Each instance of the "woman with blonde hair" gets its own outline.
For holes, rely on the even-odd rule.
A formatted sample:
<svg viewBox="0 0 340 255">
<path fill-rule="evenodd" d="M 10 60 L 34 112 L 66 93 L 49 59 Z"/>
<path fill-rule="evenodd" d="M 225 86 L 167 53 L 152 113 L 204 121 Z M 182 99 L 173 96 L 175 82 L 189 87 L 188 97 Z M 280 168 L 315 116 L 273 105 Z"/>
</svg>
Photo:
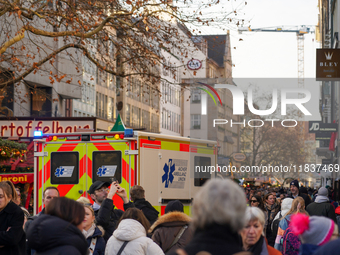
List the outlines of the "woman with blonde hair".
<svg viewBox="0 0 340 255">
<path fill-rule="evenodd" d="M 85 211 L 85 217 L 83 223 L 83 231 L 82 231 L 88 243 L 89 250 L 91 255 L 104 255 L 105 251 L 105 246 L 106 244 L 103 237 L 104 233 L 104 231 L 102 227 L 95 224 L 95 216 L 94 211 L 92 207 L 88 205 L 84 205 Z"/>
<path fill-rule="evenodd" d="M 96 225 L 95 218 L 95 214 L 89 199 L 85 197 L 81 197 L 76 201 L 84 205 L 85 213 L 83 224 L 82 223 L 83 228 L 82 232 L 86 239 L 88 244 L 89 252 L 90 255 L 104 255 L 106 243 L 103 237 L 104 233 L 104 229 L 100 226 Z"/>
<path fill-rule="evenodd" d="M 272 247 L 267 244 L 264 236 L 265 216 L 263 212 L 260 208 L 256 207 L 247 207 L 245 217 L 245 221 L 246 225 L 245 226 L 240 233 L 242 238 L 243 246 L 244 250 L 250 252 L 254 255 L 260 255 L 264 254 L 275 255 L 282 255 L 281 253 Z"/>
<path fill-rule="evenodd" d="M 295 214 L 300 213 L 307 215 L 308 215 L 307 211 L 305 209 L 305 202 L 303 198 L 298 196 L 293 200 L 292 205 L 289 211 L 281 218 L 275 242 L 274 248 L 282 252 L 283 250 L 283 237 L 289 225 L 291 216 Z"/>
</svg>

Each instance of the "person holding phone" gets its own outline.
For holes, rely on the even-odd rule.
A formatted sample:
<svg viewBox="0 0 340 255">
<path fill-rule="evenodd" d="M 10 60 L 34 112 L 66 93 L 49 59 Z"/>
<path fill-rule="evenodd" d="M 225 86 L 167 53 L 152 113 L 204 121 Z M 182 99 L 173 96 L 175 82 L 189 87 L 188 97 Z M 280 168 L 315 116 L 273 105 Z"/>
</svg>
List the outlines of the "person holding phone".
<svg viewBox="0 0 340 255">
<path fill-rule="evenodd" d="M 124 205 L 124 211 L 131 207 L 135 207 L 133 203 L 129 201 L 126 190 L 120 186 L 118 182 L 116 181 L 111 184 L 109 182 L 95 181 L 90 187 L 88 192 L 94 202 L 93 207 L 97 224 L 103 227 L 105 231 L 104 237 L 105 243 L 110 238 L 114 230 L 116 229 L 117 223 L 124 212 L 119 209 L 115 209 L 115 206 L 113 202 L 113 197 L 116 193 L 123 201 Z"/>
</svg>

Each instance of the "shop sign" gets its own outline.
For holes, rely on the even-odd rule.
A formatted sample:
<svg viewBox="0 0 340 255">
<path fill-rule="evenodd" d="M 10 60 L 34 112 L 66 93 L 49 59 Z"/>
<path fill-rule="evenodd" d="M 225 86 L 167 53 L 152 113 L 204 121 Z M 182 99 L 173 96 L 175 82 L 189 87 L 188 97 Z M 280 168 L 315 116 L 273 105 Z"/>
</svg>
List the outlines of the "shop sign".
<svg viewBox="0 0 340 255">
<path fill-rule="evenodd" d="M 51 120 L 0 120 L 0 137 L 34 137 L 34 131 L 42 131 L 44 134 L 49 133 L 57 134 L 55 133 L 72 133 L 77 132 L 78 129 L 95 129 L 95 120 L 85 120 L 81 118 L 74 118 L 74 120 L 57 120 L 59 119 Z"/>
<path fill-rule="evenodd" d="M 187 66 L 190 70 L 197 70 L 201 68 L 202 66 L 202 62 L 200 60 L 196 59 L 192 59 L 188 61 Z"/>
<path fill-rule="evenodd" d="M 21 174 L 0 174 L 0 182 L 3 181 L 10 181 L 15 184 L 20 183 L 33 183 L 34 179 L 34 174 L 32 173 L 23 173 Z"/>
<path fill-rule="evenodd" d="M 336 80 L 340 80 L 340 49 L 317 49 L 316 58 L 316 80 L 319 81 Z"/>
</svg>

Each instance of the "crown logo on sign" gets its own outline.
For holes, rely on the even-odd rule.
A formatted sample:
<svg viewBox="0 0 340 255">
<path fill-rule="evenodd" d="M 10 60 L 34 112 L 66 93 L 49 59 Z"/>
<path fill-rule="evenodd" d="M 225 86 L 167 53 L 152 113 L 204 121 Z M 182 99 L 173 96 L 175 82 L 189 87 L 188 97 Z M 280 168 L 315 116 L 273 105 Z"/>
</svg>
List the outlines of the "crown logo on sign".
<svg viewBox="0 0 340 255">
<path fill-rule="evenodd" d="M 326 53 L 328 54 L 325 53 L 326 60 L 331 60 L 333 55 L 333 52 L 331 55 L 330 52 Z"/>
</svg>

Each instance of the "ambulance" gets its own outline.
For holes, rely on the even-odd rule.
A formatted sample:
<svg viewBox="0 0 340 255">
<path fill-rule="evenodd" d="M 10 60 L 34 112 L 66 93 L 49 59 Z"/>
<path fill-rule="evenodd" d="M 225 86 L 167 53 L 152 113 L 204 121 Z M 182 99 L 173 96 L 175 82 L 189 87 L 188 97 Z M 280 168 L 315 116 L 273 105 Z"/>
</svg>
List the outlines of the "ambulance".
<svg viewBox="0 0 340 255">
<path fill-rule="evenodd" d="M 162 215 L 168 202 L 177 199 L 183 203 L 185 213 L 191 214 L 191 203 L 197 191 L 209 178 L 216 178 L 217 173 L 212 174 L 204 170 L 210 167 L 217 167 L 217 143 L 212 141 L 157 134 L 125 129 L 124 131 L 110 132 L 94 132 L 46 134 L 37 133 L 34 144 L 34 214 L 39 213 L 43 208 L 43 192 L 46 187 L 53 186 L 58 188 L 60 195 L 76 200 L 82 196 L 90 198 L 88 190 L 92 183 L 99 180 L 110 182 L 115 178 L 129 194 L 130 186 L 141 185 L 145 190 L 145 197 Z M 116 194 L 113 199 L 116 207 L 122 209 L 124 204 Z M 198 168 L 202 171 L 194 171 Z"/>
</svg>

